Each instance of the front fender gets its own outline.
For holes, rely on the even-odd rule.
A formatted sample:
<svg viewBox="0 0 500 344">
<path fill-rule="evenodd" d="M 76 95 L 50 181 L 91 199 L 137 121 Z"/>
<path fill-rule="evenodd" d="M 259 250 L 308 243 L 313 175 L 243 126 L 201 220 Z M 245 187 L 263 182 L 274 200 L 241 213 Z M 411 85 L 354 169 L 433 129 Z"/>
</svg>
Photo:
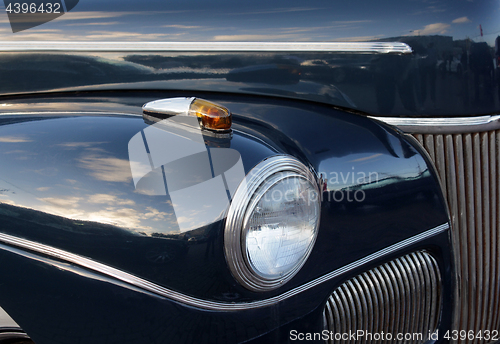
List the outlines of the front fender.
<svg viewBox="0 0 500 344">
<path fill-rule="evenodd" d="M 0 118 L 0 185 L 1 189 L 0 218 L 1 264 L 0 303 L 38 344 L 51 342 L 52 324 L 71 327 L 71 335 L 95 343 L 97 339 L 122 340 L 131 328 L 140 328 L 149 333 L 150 342 L 161 342 L 181 332 L 196 339 L 209 332 L 214 342 L 244 341 L 265 336 L 272 342 L 293 326 L 320 331 L 325 300 L 337 285 L 367 269 L 416 249 L 427 249 L 436 257 L 443 275 L 443 305 L 442 328 L 449 326 L 449 310 L 451 302 L 451 256 L 446 224 L 449 220 L 437 177 L 421 148 L 401 133 L 374 120 L 312 103 L 206 94 L 201 96 L 227 106 L 234 114 L 233 135 L 227 147 L 239 152 L 245 175 L 261 161 L 271 156 L 285 154 L 295 157 L 314 172 L 321 189 L 321 215 L 319 232 L 315 246 L 303 268 L 289 282 L 274 290 L 260 293 L 247 290 L 237 282 L 228 269 L 223 247 L 224 217 L 211 224 L 185 231 L 180 228 L 168 190 L 162 195 L 138 192 L 132 176 L 128 149 L 131 138 L 150 127 L 141 115 L 141 105 L 160 96 L 155 94 L 109 98 L 105 93 L 98 97 L 43 99 L 44 107 L 50 111 L 33 114 L 3 114 Z M 12 100 L 18 112 L 27 112 L 28 100 Z M 104 100 L 108 100 L 106 113 L 93 111 Z M 434 228 L 445 229 L 430 236 L 421 236 Z M 226 336 L 228 327 L 236 329 L 237 336 Z M 106 314 L 105 320 L 92 314 Z M 252 325 L 253 331 L 239 331 Z M 200 335 L 190 333 L 196 327 Z"/>
</svg>

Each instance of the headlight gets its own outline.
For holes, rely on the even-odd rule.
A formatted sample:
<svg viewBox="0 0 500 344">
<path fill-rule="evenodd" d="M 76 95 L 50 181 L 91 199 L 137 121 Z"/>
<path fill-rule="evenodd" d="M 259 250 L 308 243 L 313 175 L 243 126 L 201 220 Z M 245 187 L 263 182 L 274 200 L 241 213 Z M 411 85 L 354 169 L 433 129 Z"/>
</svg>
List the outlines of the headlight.
<svg viewBox="0 0 500 344">
<path fill-rule="evenodd" d="M 228 212 L 224 236 L 226 259 L 234 277 L 246 288 L 255 291 L 264 291 L 278 288 L 292 278 L 307 260 L 316 239 L 319 224 L 320 212 L 319 190 L 315 177 L 307 167 L 297 160 L 288 156 L 274 156 L 258 164 L 248 175 L 244 182 L 238 187 Z"/>
</svg>

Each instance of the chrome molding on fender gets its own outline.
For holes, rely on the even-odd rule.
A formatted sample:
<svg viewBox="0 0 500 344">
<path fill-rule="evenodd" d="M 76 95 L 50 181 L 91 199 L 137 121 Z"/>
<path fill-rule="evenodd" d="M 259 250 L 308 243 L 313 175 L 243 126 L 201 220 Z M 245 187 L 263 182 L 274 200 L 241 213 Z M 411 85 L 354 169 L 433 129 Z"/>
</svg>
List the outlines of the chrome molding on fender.
<svg viewBox="0 0 500 344">
<path fill-rule="evenodd" d="M 459 117 L 423 118 L 382 117 L 370 116 L 368 117 L 397 127 L 403 131 L 409 133 L 414 133 L 425 134 L 429 133 L 436 134 L 449 134 L 458 133 L 481 132 L 500 129 L 500 115 L 484 115 L 486 116 L 466 117 Z"/>
<path fill-rule="evenodd" d="M 102 274 L 133 286 L 166 298 L 191 306 L 209 310 L 228 311 L 234 311 L 252 309 L 273 305 L 341 275 L 357 268 L 371 261 L 378 259 L 443 232 L 449 229 L 449 224 L 446 223 L 426 231 L 397 243 L 344 266 L 318 278 L 282 294 L 266 299 L 252 302 L 242 303 L 227 303 L 203 300 L 171 290 L 131 274 L 109 266 L 75 254 L 49 246 L 3 233 L 0 233 L 0 250 L 9 250 L 9 247 L 15 247 L 40 254 L 74 264 Z"/>
<path fill-rule="evenodd" d="M 309 43 L 305 42 L 101 42 L 81 41 L 77 42 L 63 41 L 16 41 L 14 42 L 3 42 L 0 47 L 0 51 L 89 51 L 118 52 L 141 51 L 174 52 L 287 52 L 329 52 L 362 53 L 401 54 L 412 54 L 412 48 L 406 44 L 401 42 L 313 42 Z"/>
</svg>

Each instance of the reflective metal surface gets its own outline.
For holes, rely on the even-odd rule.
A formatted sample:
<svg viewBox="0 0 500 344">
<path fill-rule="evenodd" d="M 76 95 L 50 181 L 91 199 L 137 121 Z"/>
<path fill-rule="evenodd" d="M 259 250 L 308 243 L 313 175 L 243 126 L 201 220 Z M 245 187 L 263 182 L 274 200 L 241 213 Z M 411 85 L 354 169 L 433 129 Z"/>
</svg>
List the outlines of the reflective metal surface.
<svg viewBox="0 0 500 344">
<path fill-rule="evenodd" d="M 125 0 L 118 9 L 113 2 L 81 2 L 69 12 L 45 24 L 13 34 L 7 16 L 0 20 L 0 37 L 2 41 L 0 61 L 0 77 L 7 82 L 0 84 L 0 94 L 107 89 L 208 91 L 266 95 L 315 101 L 381 116 L 471 116 L 498 113 L 500 105 L 498 56 L 493 47 L 500 33 L 497 19 L 500 9 L 498 0 L 480 2 L 439 0 L 432 4 L 421 1 L 401 2 L 394 0 L 367 4 L 360 0 L 342 4 L 314 0 L 306 5 L 298 1 L 279 4 L 259 1 L 236 5 L 230 1 L 222 0 L 209 6 L 200 0 L 139 3 Z"/>
<path fill-rule="evenodd" d="M 70 263 L 93 271 L 99 273 L 141 289 L 182 303 L 191 306 L 209 310 L 226 311 L 233 311 L 259 308 L 276 304 L 315 287 L 332 279 L 342 275 L 360 267 L 372 261 L 394 253 L 407 247 L 441 233 L 449 228 L 448 224 L 444 224 L 440 226 L 426 231 L 420 234 L 398 243 L 347 265 L 280 295 L 271 298 L 258 301 L 241 303 L 229 303 L 209 301 L 196 298 L 171 290 L 128 273 L 85 257 L 52 247 L 6 234 L 0 233 L 0 247 L 2 250 L 11 251 L 12 247 L 54 258 L 63 262 Z"/>
<path fill-rule="evenodd" d="M 319 214 L 315 226 L 314 237 L 306 252 L 300 261 L 291 271 L 284 275 L 277 278 L 267 278 L 256 273 L 256 271 L 249 266 L 248 258 L 245 251 L 245 234 L 243 231 L 250 215 L 249 210 L 253 210 L 251 206 L 252 199 L 260 186 L 273 175 L 280 175 L 284 176 L 286 172 L 290 172 L 298 177 L 302 177 L 316 187 L 319 194 L 318 183 L 313 173 L 302 163 L 296 159 L 290 156 L 278 155 L 269 158 L 263 161 L 252 169 L 244 182 L 240 184 L 229 208 L 224 231 L 224 244 L 225 256 L 229 267 L 234 277 L 243 285 L 253 291 L 263 291 L 275 289 L 283 285 L 293 277 L 305 263 L 314 245 L 317 235 L 319 224 Z M 319 208 L 320 200 L 318 196 L 313 202 L 317 202 Z"/>
<path fill-rule="evenodd" d="M 354 339 L 348 336 L 343 339 L 331 337 L 325 342 L 330 343 L 354 344 L 359 343 L 424 343 L 429 339 L 429 335 L 435 332 L 438 327 L 442 306 L 441 301 L 441 274 L 437 263 L 433 256 L 424 251 L 419 251 L 407 255 L 379 266 L 349 280 L 345 282 L 336 289 L 328 299 L 324 311 L 324 323 L 325 329 L 339 335 L 353 333 L 361 330 L 379 337 L 372 337 L 364 336 Z M 395 338 L 399 334 L 409 334 L 412 338 Z M 380 336 L 383 332 L 387 337 Z M 421 337 L 414 336 L 419 333 Z"/>
<path fill-rule="evenodd" d="M 461 330 L 483 330 L 500 328 L 500 253 L 500 130 L 485 131 L 487 132 L 442 135 L 438 134 L 413 134 L 429 153 L 436 166 L 448 201 L 452 219 L 452 229 L 459 281 L 458 296 L 456 302 L 456 319 L 455 328 Z M 488 341 L 476 339 L 463 341 L 460 343 L 483 343 Z"/>
<path fill-rule="evenodd" d="M 187 115 L 190 105 L 194 101 L 195 97 L 186 97 L 180 98 L 173 98 L 157 100 L 144 104 L 142 108 L 144 113 L 148 113 L 159 114 L 170 116 L 177 115 Z"/>
<path fill-rule="evenodd" d="M 101 51 L 108 52 L 153 51 L 208 52 L 233 52 L 237 51 L 244 52 L 330 52 L 353 53 L 412 54 L 412 48 L 406 44 L 401 42 L 87 42 L 83 41 L 79 42 L 51 41 L 53 42 L 33 41 L 21 41 L 19 42 L 7 42 L 0 47 L 0 51 Z"/>
<path fill-rule="evenodd" d="M 181 216 L 178 222 L 170 190 L 162 183 L 135 185 L 130 162 L 129 141 L 150 126 L 141 117 L 143 103 L 163 97 L 186 95 L 178 93 L 157 92 L 134 96 L 84 95 L 80 98 L 54 98 L 9 100 L 1 109 L 5 112 L 21 113 L 38 109 L 39 113 L 0 116 L 1 194 L 2 232 L 87 257 L 174 290 L 212 301 L 247 301 L 256 299 L 255 294 L 237 284 L 227 267 L 222 243 L 224 221 L 200 227 L 200 214 L 206 210 L 197 199 L 196 216 Z M 280 290 L 259 294 L 258 299 L 273 297 L 399 242 L 447 222 L 443 199 L 438 195 L 439 185 L 420 153 L 400 135 L 370 119 L 340 112 L 324 106 L 266 99 L 225 97 L 197 93 L 191 95 L 216 101 L 233 111 L 233 137 L 228 141 L 216 142 L 205 136 L 201 148 L 214 152 L 222 146 L 239 151 L 246 174 L 264 158 L 280 154 L 292 155 L 318 172 L 323 181 L 321 227 L 315 247 L 304 268 Z M 178 185 L 192 186 L 194 182 L 213 179 L 200 164 L 177 178 Z M 163 145 L 152 146 L 147 138 L 152 160 L 170 153 L 178 153 L 180 149 L 166 150 Z M 127 116 L 91 113 L 97 108 L 132 114 Z M 161 142 L 173 142 L 174 133 L 158 131 Z M 386 234 L 392 228 L 399 228 L 391 235 Z M 152 169 L 147 157 L 147 167 L 146 172 Z M 71 113 L 56 112 L 69 108 Z M 145 146 L 145 140 L 141 138 L 139 146 Z M 213 204 L 213 197 L 203 204 Z M 361 202 L 353 201 L 354 194 Z M 236 295 L 229 298 L 228 291 Z"/>
<path fill-rule="evenodd" d="M 371 116 L 371 118 L 396 126 L 400 129 L 407 133 L 416 133 L 423 134 L 427 133 L 432 134 L 474 133 L 495 130 L 500 128 L 500 115 L 485 115 L 487 116 L 463 117 L 435 118 L 427 118 L 389 117 L 375 117 Z"/>
<path fill-rule="evenodd" d="M 398 135 L 369 120 L 331 110 L 336 107 L 383 116 L 467 116 L 499 113 L 500 90 L 491 45 L 498 33 L 499 0 L 476 2 L 461 0 L 368 2 L 359 0 L 346 2 L 304 1 L 271 2 L 264 0 L 246 2 L 186 0 L 188 1 L 82 1 L 71 12 L 41 26 L 13 34 L 5 14 L 0 20 L 1 41 L 133 42 L 271 42 L 384 41 L 408 43 L 413 54 L 365 54 L 324 51 L 208 51 L 119 51 L 5 51 L 0 54 L 0 110 L 23 111 L 93 110 L 132 108 L 139 114 L 138 102 L 129 98 L 141 93 L 153 101 L 152 90 L 184 96 L 197 92 L 246 96 L 249 100 L 229 107 L 239 115 L 231 145 L 241 153 L 247 170 L 267 156 L 278 153 L 291 154 L 326 175 L 324 195 L 335 197 L 335 192 L 366 191 L 366 202 L 324 200 L 323 227 L 307 265 L 286 286 L 295 291 L 306 281 L 312 281 L 352 263 L 448 221 L 434 175 L 420 151 Z M 227 270 L 222 250 L 221 223 L 180 235 L 169 199 L 134 192 L 126 151 L 127 139 L 144 128 L 143 119 L 130 116 L 117 122 L 112 118 L 38 120 L 35 115 L 1 121 L 1 231 L 82 255 L 192 296 L 224 303 L 254 301 L 256 297 L 239 286 Z M 221 320 L 217 312 L 197 310 L 107 282 L 103 276 L 69 265 L 1 250 L 2 272 L 12 278 L 0 284 L 0 300 L 12 309 L 21 309 L 25 301 L 33 305 L 29 312 L 16 314 L 43 343 L 53 344 L 51 323 L 54 318 L 71 333 L 89 333 L 88 344 L 111 332 L 124 338 L 113 342 L 138 341 L 138 333 L 157 343 L 190 341 L 201 343 L 200 332 L 214 330 L 213 342 L 230 343 L 249 340 L 293 321 L 300 325 L 318 323 L 312 311 L 331 291 L 310 290 L 309 298 L 297 297 L 293 303 L 284 302 L 270 312 L 254 313 L 252 326 L 241 313 Z M 51 93 L 55 98 L 73 94 L 93 104 L 88 107 L 58 99 L 52 102 L 39 98 L 21 103 L 15 94 Z M 376 182 L 356 179 L 335 183 L 333 173 L 355 172 L 381 172 Z M 428 241 L 443 251 L 441 258 L 448 267 L 446 234 L 440 230 L 441 241 Z M 130 91 L 119 106 L 109 105 L 119 90 Z M 51 310 L 41 317 L 33 309 Z M 308 101 L 289 105 L 290 98 Z M 92 92 L 109 91 L 109 96 Z M 54 280 L 67 282 L 55 285 Z"/>
<path fill-rule="evenodd" d="M 180 335 L 179 341 L 201 342 L 204 335 L 214 329 L 213 343 L 235 343 L 268 336 L 270 343 L 282 342 L 279 335 L 293 329 L 312 331 L 321 330 L 323 303 L 338 283 L 360 273 L 365 265 L 390 260 L 409 250 L 430 247 L 442 266 L 450 266 L 447 217 L 437 178 L 419 148 L 401 134 L 374 120 L 336 110 L 324 105 L 274 98 L 183 92 L 148 91 L 90 93 L 4 98 L 0 111 L 0 233 L 92 260 L 102 272 L 61 260 L 48 254 L 5 243 L 0 251 L 0 276 L 10 276 L 0 282 L 0 304 L 37 343 L 52 344 L 56 336 L 51 325 L 55 323 L 78 334 L 92 328 L 92 334 L 79 340 L 90 344 L 107 332 L 110 342 L 138 341 L 137 336 L 149 336 L 152 343 L 166 343 Z M 276 290 L 255 293 L 241 286 L 230 273 L 224 253 L 224 220 L 199 227 L 199 212 L 178 217 L 171 194 L 183 186 L 212 179 L 213 175 L 200 174 L 201 164 L 179 174 L 173 189 L 162 180 L 158 189 L 140 185 L 130 153 L 130 142 L 136 136 L 152 157 L 142 175 L 166 163 L 155 158 L 180 151 L 174 140 L 174 131 L 158 131 L 141 116 L 143 104 L 158 98 L 192 96 L 209 99 L 229 108 L 233 113 L 233 135 L 230 140 L 200 139 L 203 150 L 213 152 L 222 147 L 233 149 L 241 156 L 245 174 L 266 158 L 282 154 L 291 155 L 317 172 L 322 188 L 320 231 L 313 250 L 304 265 L 289 282 Z M 125 273 L 124 278 L 158 288 L 154 291 L 105 275 L 108 267 Z M 449 309 L 451 294 L 450 270 L 446 270 L 447 278 L 443 286 L 448 292 L 443 301 Z M 166 145 L 152 145 L 149 130 L 155 131 Z M 443 314 L 443 329 L 449 326 L 449 314 Z M 357 203 L 351 199 L 356 190 L 361 197 Z M 212 205 L 212 197 L 202 205 Z M 179 295 L 180 299 L 168 298 L 172 294 Z M 200 205 L 193 210 L 206 210 Z"/>
</svg>

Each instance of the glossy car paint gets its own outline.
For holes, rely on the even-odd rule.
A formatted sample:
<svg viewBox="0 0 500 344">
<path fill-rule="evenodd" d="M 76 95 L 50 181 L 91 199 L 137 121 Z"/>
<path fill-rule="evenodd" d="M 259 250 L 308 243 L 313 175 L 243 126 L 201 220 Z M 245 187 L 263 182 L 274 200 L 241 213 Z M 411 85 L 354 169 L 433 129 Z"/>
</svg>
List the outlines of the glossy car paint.
<svg viewBox="0 0 500 344">
<path fill-rule="evenodd" d="M 391 1 L 367 3 L 363 1 L 336 2 L 316 1 L 304 3 L 254 1 L 242 4 L 225 1 L 206 3 L 198 1 L 166 2 L 115 2 L 81 1 L 73 10 L 50 22 L 32 29 L 11 35 L 6 19 L 0 27 L 1 40 L 22 42 L 59 41 L 165 42 L 296 41 L 302 42 L 335 41 L 393 41 L 406 43 L 414 50 L 412 55 L 287 52 L 283 53 L 263 52 L 143 52 L 139 51 L 119 52 L 27 52 L 24 47 L 1 54 L 0 76 L 10 82 L 0 85 L 2 94 L 75 89 L 134 89 L 193 90 L 258 94 L 312 100 L 382 116 L 462 116 L 497 113 L 499 109 L 499 88 L 494 79 L 495 69 L 493 48 L 495 40 L 500 33 L 498 25 L 500 2 L 496 0 L 477 2 L 465 1 L 407 2 Z M 461 65 L 460 73 L 452 65 L 459 60 Z"/>
<path fill-rule="evenodd" d="M 18 115 L 4 113 L 0 118 L 1 157 L 2 221 L 1 232 L 75 253 L 133 274 L 189 296 L 225 303 L 242 303 L 277 296 L 377 251 L 447 222 L 448 218 L 438 182 L 421 150 L 408 138 L 379 122 L 312 103 L 208 94 L 189 94 L 216 101 L 233 111 L 234 133 L 229 145 L 240 153 L 246 173 L 264 158 L 278 154 L 291 154 L 312 168 L 324 180 L 321 223 L 317 242 L 306 264 L 291 281 L 275 291 L 262 293 L 251 292 L 240 286 L 230 274 L 223 253 L 223 221 L 180 234 L 169 197 L 143 195 L 136 192 L 131 176 L 127 153 L 128 142 L 134 134 L 148 126 L 141 116 L 141 104 L 156 99 L 187 94 L 150 92 L 139 94 L 88 94 L 77 97 L 19 98 L 3 99 Z M 155 343 L 185 335 L 200 341 L 209 332 L 211 342 L 235 342 L 267 335 L 271 342 L 288 333 L 286 325 L 312 331 L 321 329 L 322 304 L 336 285 L 370 266 L 419 248 L 430 250 L 437 257 L 444 275 L 444 312 L 441 327 L 449 326 L 449 309 L 451 302 L 450 253 L 448 234 L 444 233 L 368 263 L 363 268 L 348 272 L 271 306 L 235 312 L 213 312 L 175 302 L 130 285 L 65 262 L 2 244 L 2 268 L 9 277 L 0 287 L 0 303 L 38 343 L 51 342 L 56 338 L 46 327 L 51 323 L 65 324 L 79 337 L 86 325 L 96 329 L 87 341 L 127 338 L 134 324 Z M 22 114 L 34 103 L 48 112 Z M 106 114 L 89 114 L 102 104 L 106 104 Z M 40 309 L 50 309 L 44 320 L 40 319 Z M 96 318 L 88 315 L 95 312 L 103 315 Z M 72 113 L 55 113 L 68 108 Z M 104 335 L 107 330 L 116 334 Z M 250 323 L 253 330 L 245 330 Z"/>
<path fill-rule="evenodd" d="M 341 2 L 275 3 L 256 1 L 246 4 L 226 2 L 80 2 L 70 13 L 36 28 L 11 35 L 6 16 L 0 24 L 2 41 L 305 41 L 404 41 L 412 47 L 412 55 L 285 52 L 147 52 L 5 51 L 0 54 L 1 100 L 3 130 L 1 176 L 9 176 L 8 186 L 2 184 L 1 205 L 3 231 L 88 256 L 189 295 L 222 302 L 248 302 L 275 296 L 382 248 L 448 221 L 436 179 L 420 149 L 399 133 L 373 121 L 338 110 L 382 116 L 469 116 L 498 113 L 500 90 L 493 78 L 493 56 L 491 48 L 498 31 L 499 0 L 480 2 L 457 1 L 417 2 Z M 222 251 L 221 222 L 187 237 L 177 236 L 165 219 L 173 212 L 166 203 L 156 212 L 147 209 L 154 201 L 133 192 L 130 171 L 126 171 L 126 143 L 134 133 L 147 126 L 140 116 L 140 106 L 147 101 L 172 96 L 198 95 L 227 105 L 235 114 L 235 129 L 239 130 L 231 141 L 243 157 L 246 172 L 263 157 L 278 153 L 292 154 L 328 178 L 323 203 L 320 235 L 308 263 L 294 279 L 273 293 L 254 294 L 239 286 L 228 272 Z M 443 312 L 440 329 L 449 329 L 452 292 L 450 250 L 447 232 L 379 259 L 270 307 L 242 312 L 214 312 L 186 306 L 70 264 L 4 245 L 0 259 L 9 283 L 0 284 L 0 303 L 38 343 L 67 342 L 85 332 L 88 343 L 148 339 L 152 342 L 185 341 L 233 342 L 248 340 L 282 342 L 288 340 L 289 330 L 320 331 L 323 301 L 340 282 L 375 265 L 415 249 L 427 249 L 435 255 L 445 276 Z M 353 172 L 377 172 L 380 178 L 373 188 L 348 181 Z M 366 202 L 335 201 L 335 190 L 366 190 Z M 132 201 L 140 214 L 160 218 L 152 227 L 144 218 L 127 223 L 117 221 L 131 216 Z M 462 74 L 447 61 L 462 60 Z M 149 235 L 141 234 L 147 226 L 153 228 Z M 101 112 L 99 116 L 82 113 L 90 111 Z M 485 29 L 481 38 L 479 24 Z"/>
</svg>

